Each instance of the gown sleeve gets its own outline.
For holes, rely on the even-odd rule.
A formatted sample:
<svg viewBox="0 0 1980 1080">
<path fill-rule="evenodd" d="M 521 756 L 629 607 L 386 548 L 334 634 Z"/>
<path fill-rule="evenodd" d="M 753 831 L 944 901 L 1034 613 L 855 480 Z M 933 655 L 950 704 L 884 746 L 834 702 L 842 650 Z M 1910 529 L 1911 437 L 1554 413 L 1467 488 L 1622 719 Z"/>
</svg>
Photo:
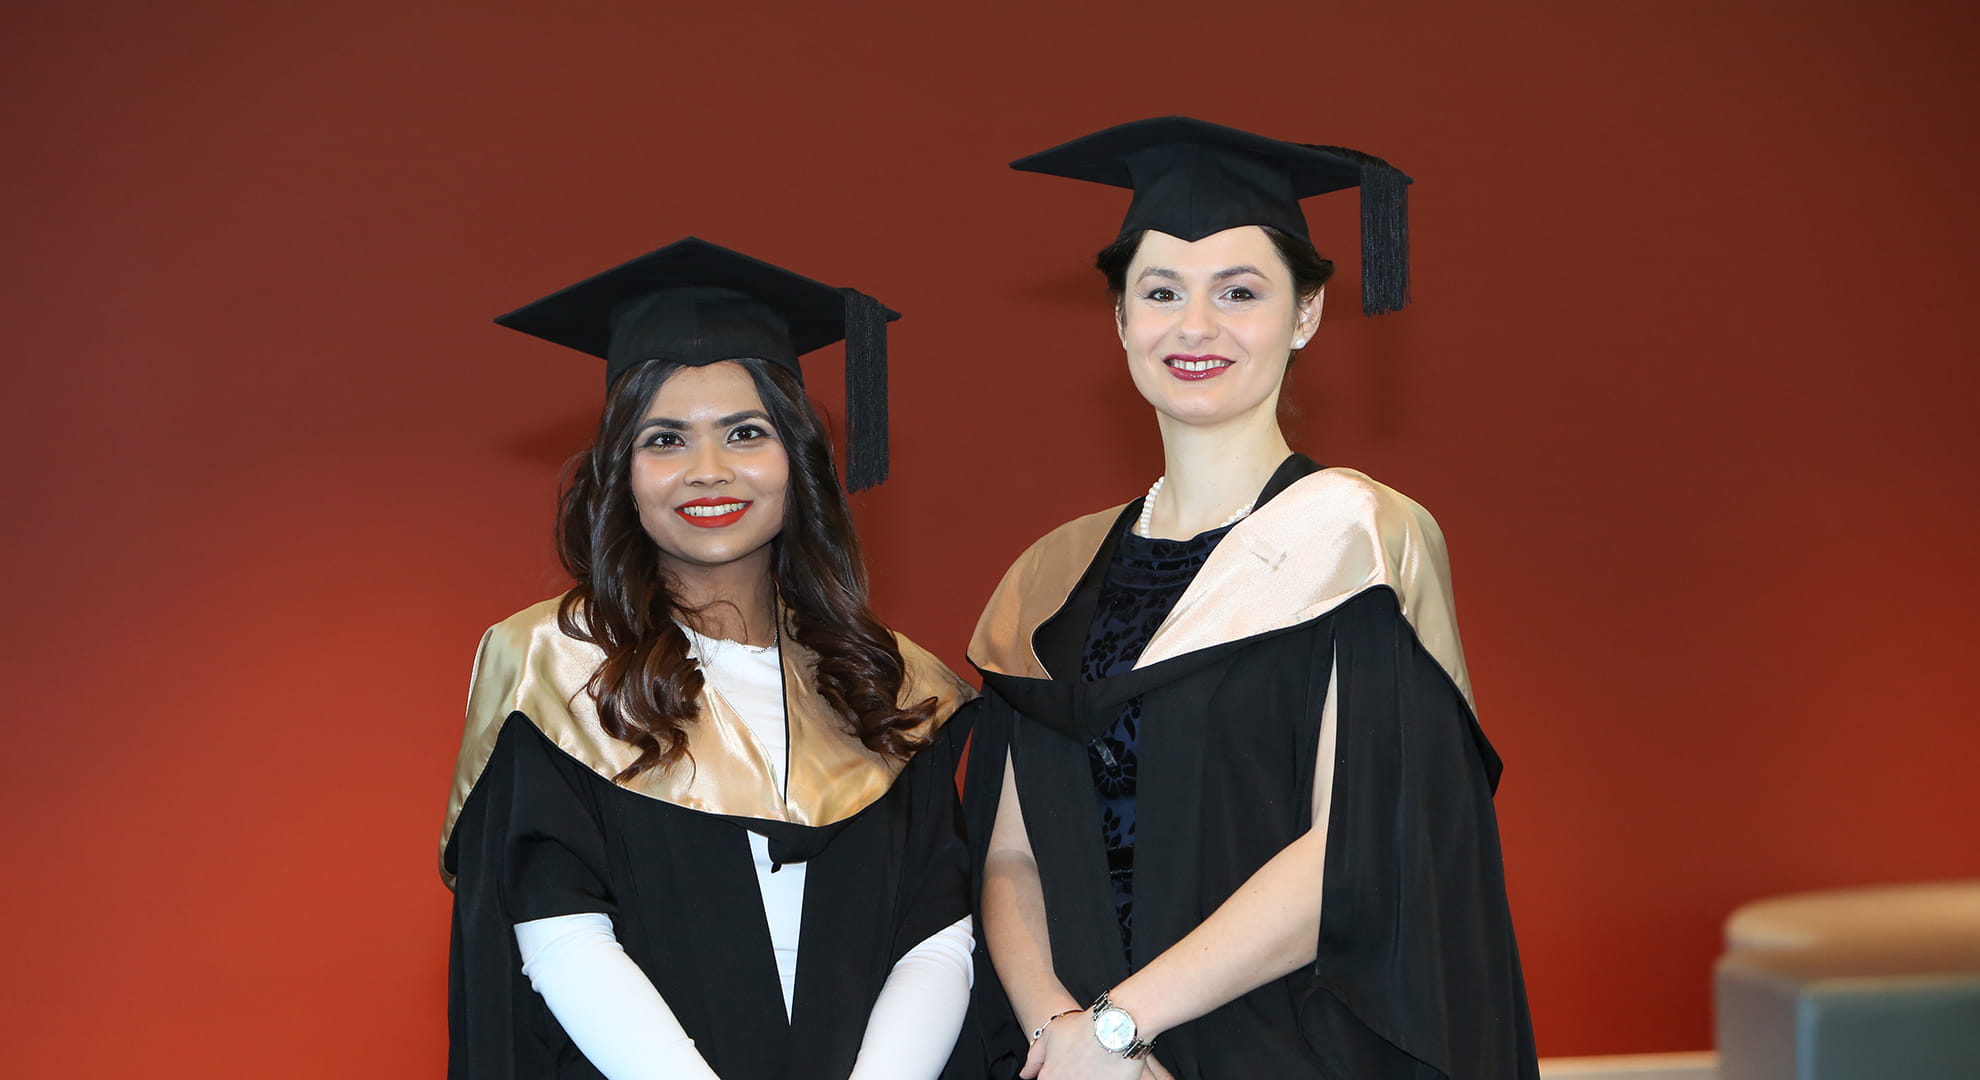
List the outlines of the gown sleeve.
<svg viewBox="0 0 1980 1080">
<path fill-rule="evenodd" d="M 1537 1076 L 1531 1028 L 1504 887 L 1502 859 L 1492 801 L 1499 765 L 1456 685 L 1417 640 L 1392 591 L 1378 587 L 1344 604 L 1336 616 L 1333 643 L 1339 671 L 1338 739 L 1317 959 L 1295 991 L 1302 1035 L 1337 1075 L 1396 1080 L 1521 1080 Z"/>
<path fill-rule="evenodd" d="M 975 901 L 968 815 L 958 796 L 962 770 L 976 752 L 970 748 L 976 724 L 984 713 L 985 699 L 976 696 L 956 709 L 931 745 L 909 764 L 926 769 L 916 788 L 917 818 L 922 824 L 920 854 L 911 864 L 919 882 L 912 914 L 897 931 L 896 958 L 937 933 L 945 932 L 959 920 L 969 923 L 976 946 L 964 962 L 972 966 L 979 983 L 988 964 L 980 928 L 974 925 Z M 978 1080 L 985 1076 L 985 1041 L 978 997 L 966 974 L 961 989 L 968 1000 L 942 1080 Z"/>
<path fill-rule="evenodd" d="M 907 785 L 909 802 L 904 865 L 906 888 L 894 929 L 890 964 L 971 911 L 968 883 L 968 862 L 955 781 L 962 742 L 967 733 L 967 715 L 959 711 L 907 765 L 897 783 Z"/>
<path fill-rule="evenodd" d="M 957 719 L 967 719 L 971 732 L 963 784 L 964 827 L 969 841 L 972 909 L 980 912 L 980 889 L 1016 714 L 1007 701 L 987 685 L 982 696 L 969 704 Z M 991 1077 L 1015 1077 L 1029 1047 L 995 970 L 979 918 L 970 1022 L 964 1036 L 976 1040 Z"/>
<path fill-rule="evenodd" d="M 494 749 L 463 805 L 443 856 L 446 869 L 455 875 L 449 986 L 450 1080 L 504 1080 L 553 1072 L 577 1050 L 553 1028 L 554 1020 L 522 975 L 514 924 L 556 916 L 584 913 L 616 914 L 598 808 L 582 781 L 591 771 L 562 755 L 522 713 L 514 713 L 505 720 Z"/>
</svg>

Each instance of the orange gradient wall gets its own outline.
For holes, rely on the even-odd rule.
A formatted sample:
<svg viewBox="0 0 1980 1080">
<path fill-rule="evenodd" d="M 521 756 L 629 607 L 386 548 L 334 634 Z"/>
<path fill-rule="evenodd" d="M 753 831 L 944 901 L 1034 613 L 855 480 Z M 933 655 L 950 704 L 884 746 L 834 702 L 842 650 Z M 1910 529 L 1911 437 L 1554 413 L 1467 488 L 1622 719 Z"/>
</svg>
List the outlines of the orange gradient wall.
<svg viewBox="0 0 1980 1080">
<path fill-rule="evenodd" d="M 557 465 L 583 443 L 602 389 L 597 365 L 488 324 L 495 313 L 689 232 L 870 291 L 907 314 L 894 336 L 895 480 L 855 501 L 883 614 L 957 665 L 977 608 L 1009 559 L 1052 523 L 1138 494 L 1160 468 L 1152 422 L 1125 379 L 1090 254 L 1114 233 L 1122 194 L 1005 170 L 1006 160 L 1108 123 L 1171 111 L 1384 154 L 1414 174 L 1415 305 L 1376 322 L 1354 315 L 1354 196 L 1309 202 L 1315 234 L 1344 264 L 1330 320 L 1293 374 L 1294 441 L 1326 463 L 1356 465 L 1430 505 L 1447 529 L 1483 721 L 1509 762 L 1499 809 L 1542 1052 L 1554 1055 L 1706 1047 L 1718 923 L 1741 901 L 1796 888 L 1980 874 L 1970 660 L 1980 596 L 1974 390 L 1976 13 L 1970 4 L 1340 4 L 926 5 L 393 2 L 304 5 L 197 1 L 13 5 L 1 19 L 5 541 L 4 968 L 0 1008 L 12 1076 L 431 1078 L 442 1071 L 447 900 L 433 865 L 471 654 L 482 627 L 560 587 L 548 540 Z M 814 386 L 836 413 L 839 377 L 826 364 Z"/>
</svg>

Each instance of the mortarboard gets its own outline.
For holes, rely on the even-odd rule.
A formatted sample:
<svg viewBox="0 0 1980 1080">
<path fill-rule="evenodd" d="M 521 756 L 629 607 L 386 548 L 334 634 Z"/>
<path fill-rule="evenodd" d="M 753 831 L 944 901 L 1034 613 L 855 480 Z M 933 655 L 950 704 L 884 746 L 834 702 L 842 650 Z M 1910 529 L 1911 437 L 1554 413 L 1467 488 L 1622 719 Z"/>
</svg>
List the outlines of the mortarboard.
<svg viewBox="0 0 1980 1080">
<path fill-rule="evenodd" d="M 1287 142 L 1187 117 L 1173 116 L 1121 124 L 1012 162 L 1011 168 L 1132 189 L 1134 194 L 1120 236 L 1150 228 L 1192 242 L 1222 230 L 1247 225 L 1267 226 L 1303 239 L 1310 239 L 1299 199 L 1351 187 L 1361 188 L 1363 309 L 1368 315 L 1401 310 L 1408 295 L 1407 175 L 1377 157 L 1344 148 Z"/>
<path fill-rule="evenodd" d="M 888 471 L 886 323 L 901 316 L 858 290 L 836 288 L 692 236 L 613 268 L 494 319 L 496 323 L 606 360 L 608 388 L 625 371 L 654 358 L 694 366 L 749 357 L 774 363 L 803 378 L 798 356 L 845 339 L 847 399 L 847 489 L 858 491 L 885 481 Z"/>
</svg>

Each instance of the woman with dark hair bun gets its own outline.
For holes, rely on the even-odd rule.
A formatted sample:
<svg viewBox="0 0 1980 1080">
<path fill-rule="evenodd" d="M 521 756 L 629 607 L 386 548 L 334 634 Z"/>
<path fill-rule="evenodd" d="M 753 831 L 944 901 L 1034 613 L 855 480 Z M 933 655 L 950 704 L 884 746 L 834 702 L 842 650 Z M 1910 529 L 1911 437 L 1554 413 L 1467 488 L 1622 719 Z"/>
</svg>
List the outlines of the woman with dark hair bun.
<svg viewBox="0 0 1980 1080">
<path fill-rule="evenodd" d="M 1183 117 L 1124 124 L 1014 163 L 1017 168 L 1131 188 L 1135 197 L 1119 237 L 1099 255 L 1132 382 L 1156 414 L 1166 468 L 1142 498 L 1056 528 L 1015 562 L 984 611 L 969 653 L 984 676 L 965 788 L 987 962 L 978 962 L 979 1019 L 1002 1076 L 1097 1080 L 1327 1077 L 1342 1080 L 1531 1080 L 1538 1068 L 1505 890 L 1492 800 L 1501 764 L 1477 724 L 1455 622 L 1442 534 L 1423 507 L 1353 469 L 1323 467 L 1289 448 L 1276 412 L 1288 364 L 1316 333 L 1332 265 L 1312 248 L 1298 199 L 1342 188 L 1362 189 L 1364 311 L 1397 311 L 1407 295 L 1405 175 L 1357 151 L 1287 143 Z"/>
<path fill-rule="evenodd" d="M 574 587 L 492 627 L 481 644 L 442 848 L 442 872 L 455 894 L 450 988 L 451 1078 L 606 1078 L 610 1080 L 892 1080 L 972 1077 L 977 1053 L 953 1050 L 968 1007 L 973 946 L 947 718 L 973 692 L 927 652 L 885 627 L 868 608 L 865 571 L 822 423 L 804 394 L 798 355 L 847 338 L 849 462 L 855 488 L 885 478 L 884 306 L 705 242 L 688 238 L 504 316 L 498 323 L 607 359 L 608 398 L 594 445 L 579 459 L 562 495 L 557 546 Z"/>
</svg>

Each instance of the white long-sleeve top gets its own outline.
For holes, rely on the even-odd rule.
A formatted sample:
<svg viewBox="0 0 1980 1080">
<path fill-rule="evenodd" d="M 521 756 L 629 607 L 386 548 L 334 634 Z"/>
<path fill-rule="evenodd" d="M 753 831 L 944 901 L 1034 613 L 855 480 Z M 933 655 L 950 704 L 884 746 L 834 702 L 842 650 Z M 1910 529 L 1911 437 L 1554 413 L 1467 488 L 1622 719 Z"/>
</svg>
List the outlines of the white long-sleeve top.
<svg viewBox="0 0 1980 1080">
<path fill-rule="evenodd" d="M 524 973 L 578 1048 L 609 1080 L 718 1080 L 651 981 L 624 952 L 605 913 L 582 913 L 517 923 L 515 929 Z M 966 1011 L 973 974 L 970 957 L 975 942 L 966 917 L 923 940 L 895 963 L 871 1012 L 851 1080 L 911 1080 L 936 1077 L 947 1060 Z M 769 752 L 778 785 L 783 785 L 786 756 L 781 660 L 776 649 L 707 638 L 684 627 L 707 684 L 727 700 Z M 788 1019 L 795 985 L 805 881 L 803 862 L 774 867 L 762 835 L 748 834 Z"/>
</svg>

